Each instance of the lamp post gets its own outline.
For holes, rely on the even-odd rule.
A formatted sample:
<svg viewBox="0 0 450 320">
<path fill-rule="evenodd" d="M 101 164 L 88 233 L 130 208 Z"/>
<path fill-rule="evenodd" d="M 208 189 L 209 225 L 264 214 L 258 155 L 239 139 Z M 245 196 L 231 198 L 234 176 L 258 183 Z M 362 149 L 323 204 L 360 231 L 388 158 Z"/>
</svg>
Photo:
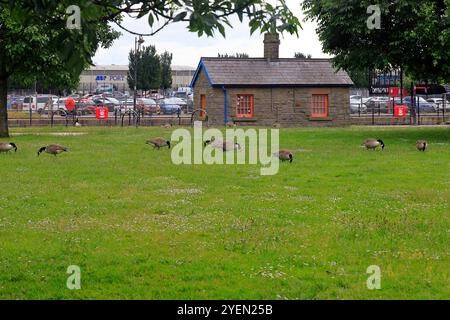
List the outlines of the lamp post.
<svg viewBox="0 0 450 320">
<path fill-rule="evenodd" d="M 139 50 L 142 43 L 144 43 L 144 40 L 142 36 L 139 36 L 139 40 L 136 36 L 135 39 L 135 65 L 134 83 L 134 93 L 133 110 L 136 111 L 136 103 L 137 85 L 137 81 L 138 57 L 138 50 Z"/>
</svg>

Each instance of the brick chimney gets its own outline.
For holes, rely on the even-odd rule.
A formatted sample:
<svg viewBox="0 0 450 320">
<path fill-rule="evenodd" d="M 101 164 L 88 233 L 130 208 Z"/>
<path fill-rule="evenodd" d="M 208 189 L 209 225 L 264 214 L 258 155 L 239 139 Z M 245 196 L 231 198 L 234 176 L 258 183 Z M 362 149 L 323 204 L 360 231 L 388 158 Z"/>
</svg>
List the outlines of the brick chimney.
<svg viewBox="0 0 450 320">
<path fill-rule="evenodd" d="M 280 43 L 279 36 L 276 32 L 275 34 L 269 33 L 265 33 L 264 38 L 264 58 L 271 60 L 278 59 L 279 57 L 279 47 Z"/>
</svg>

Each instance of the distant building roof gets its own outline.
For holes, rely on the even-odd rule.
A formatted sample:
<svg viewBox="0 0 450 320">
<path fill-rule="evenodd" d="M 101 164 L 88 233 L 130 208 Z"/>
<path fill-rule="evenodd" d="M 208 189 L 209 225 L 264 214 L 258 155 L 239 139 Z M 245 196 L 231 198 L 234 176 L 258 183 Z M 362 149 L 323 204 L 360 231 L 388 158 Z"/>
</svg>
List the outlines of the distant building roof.
<svg viewBox="0 0 450 320">
<path fill-rule="evenodd" d="M 197 69 L 195 68 L 190 66 L 182 65 L 172 65 L 171 68 L 173 70 L 182 71 L 186 70 L 190 71 L 194 71 Z"/>
<path fill-rule="evenodd" d="M 97 71 L 128 71 L 128 65 L 117 65 L 111 64 L 113 65 L 100 65 L 90 66 L 88 70 Z M 194 72 L 195 68 L 194 67 L 181 65 L 173 65 L 172 64 L 171 69 L 175 71 L 193 70 Z"/>
<path fill-rule="evenodd" d="M 310 59 L 282 58 L 270 61 L 264 58 L 202 58 L 190 86 L 194 86 L 199 71 L 204 67 L 210 86 L 265 86 L 269 87 L 284 86 L 315 86 L 313 87 L 337 86 L 348 87 L 354 84 L 346 72 L 342 70 L 336 71 L 329 59 Z"/>
<path fill-rule="evenodd" d="M 112 64 L 114 65 L 100 65 L 90 66 L 88 70 L 97 71 L 95 70 L 119 71 L 128 71 L 128 65 L 116 65 Z"/>
</svg>

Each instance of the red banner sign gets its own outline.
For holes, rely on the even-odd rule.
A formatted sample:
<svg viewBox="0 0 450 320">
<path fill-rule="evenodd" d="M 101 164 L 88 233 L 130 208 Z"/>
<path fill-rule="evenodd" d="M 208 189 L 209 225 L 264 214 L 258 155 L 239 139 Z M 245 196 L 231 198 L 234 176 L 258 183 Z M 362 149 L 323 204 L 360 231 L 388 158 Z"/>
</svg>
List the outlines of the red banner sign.
<svg viewBox="0 0 450 320">
<path fill-rule="evenodd" d="M 404 105 L 399 105 L 401 106 L 396 106 L 394 109 L 394 113 L 395 117 L 399 117 L 398 118 L 402 117 L 406 117 L 407 113 L 408 107 Z"/>
<path fill-rule="evenodd" d="M 392 97 L 399 97 L 400 95 L 400 88 L 398 87 L 390 87 L 389 90 L 389 96 Z M 404 87 L 403 92 L 403 96 L 407 96 L 408 94 L 406 89 Z"/>
<path fill-rule="evenodd" d="M 99 119 L 107 119 L 108 117 L 108 108 L 104 107 L 105 108 L 99 107 L 97 108 L 96 109 L 96 118 Z"/>
</svg>

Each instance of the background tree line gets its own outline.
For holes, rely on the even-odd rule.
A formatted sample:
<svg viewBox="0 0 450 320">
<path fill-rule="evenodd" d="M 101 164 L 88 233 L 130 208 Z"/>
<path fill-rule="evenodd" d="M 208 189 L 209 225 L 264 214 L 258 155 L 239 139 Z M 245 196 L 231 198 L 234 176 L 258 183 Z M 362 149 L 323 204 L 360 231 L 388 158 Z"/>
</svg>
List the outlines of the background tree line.
<svg viewBox="0 0 450 320">
<path fill-rule="evenodd" d="M 167 51 L 159 55 L 154 45 L 144 46 L 144 47 L 136 52 L 135 50 L 131 50 L 129 54 L 129 69 L 127 77 L 127 81 L 130 88 L 134 88 L 135 84 L 136 67 L 137 69 L 137 78 L 136 89 L 146 91 L 153 89 L 161 89 L 165 90 L 171 88 L 172 84 L 172 76 L 171 72 L 172 54 Z"/>
</svg>

